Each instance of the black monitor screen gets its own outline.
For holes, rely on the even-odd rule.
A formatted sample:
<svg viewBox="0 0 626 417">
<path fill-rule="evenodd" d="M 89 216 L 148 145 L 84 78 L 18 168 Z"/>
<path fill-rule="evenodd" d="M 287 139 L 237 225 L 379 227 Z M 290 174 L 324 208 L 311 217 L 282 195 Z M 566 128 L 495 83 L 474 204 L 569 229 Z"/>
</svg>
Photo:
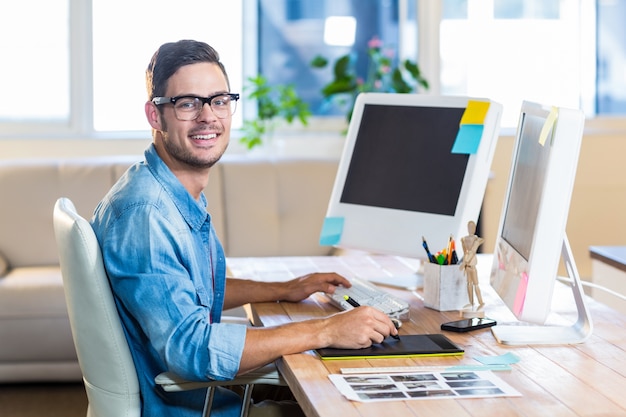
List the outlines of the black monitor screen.
<svg viewBox="0 0 626 417">
<path fill-rule="evenodd" d="M 367 104 L 364 108 L 360 125 L 340 201 L 344 203 L 454 216 L 470 155 L 451 153 L 465 108 L 376 105 Z"/>
</svg>

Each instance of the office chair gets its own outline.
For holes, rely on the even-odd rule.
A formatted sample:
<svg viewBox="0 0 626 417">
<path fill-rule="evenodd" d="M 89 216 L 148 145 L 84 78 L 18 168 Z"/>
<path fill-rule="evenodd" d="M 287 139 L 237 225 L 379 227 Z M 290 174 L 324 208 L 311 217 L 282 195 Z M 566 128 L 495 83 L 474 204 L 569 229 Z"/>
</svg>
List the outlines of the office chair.
<svg viewBox="0 0 626 417">
<path fill-rule="evenodd" d="M 71 329 L 88 399 L 87 417 L 141 417 L 141 410 L 139 385 L 134 365 L 105 271 L 100 247 L 94 232 L 89 223 L 77 213 L 72 202 L 66 198 L 59 198 L 54 207 L 53 220 Z M 247 416 L 253 384 L 287 385 L 274 366 L 270 365 L 231 381 L 187 381 L 169 372 L 158 375 L 155 381 L 166 391 L 179 391 L 208 388 L 203 416 L 209 416 L 214 394 L 213 386 L 245 385 L 241 415 Z"/>
</svg>

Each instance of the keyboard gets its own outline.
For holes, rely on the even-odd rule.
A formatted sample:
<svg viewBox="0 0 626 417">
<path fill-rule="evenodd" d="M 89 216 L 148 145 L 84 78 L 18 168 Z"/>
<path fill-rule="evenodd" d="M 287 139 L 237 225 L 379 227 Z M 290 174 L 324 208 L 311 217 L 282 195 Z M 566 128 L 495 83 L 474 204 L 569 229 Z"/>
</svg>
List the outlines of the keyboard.
<svg viewBox="0 0 626 417">
<path fill-rule="evenodd" d="M 345 298 L 346 294 L 361 306 L 370 306 L 379 309 L 392 318 L 400 319 L 404 319 L 408 318 L 409 312 L 409 305 L 406 301 L 397 298 L 386 292 L 368 281 L 354 278 L 350 280 L 352 287 L 348 288 L 338 286 L 333 294 L 324 294 L 328 297 L 332 304 L 343 310 L 348 310 L 354 308 Z"/>
</svg>

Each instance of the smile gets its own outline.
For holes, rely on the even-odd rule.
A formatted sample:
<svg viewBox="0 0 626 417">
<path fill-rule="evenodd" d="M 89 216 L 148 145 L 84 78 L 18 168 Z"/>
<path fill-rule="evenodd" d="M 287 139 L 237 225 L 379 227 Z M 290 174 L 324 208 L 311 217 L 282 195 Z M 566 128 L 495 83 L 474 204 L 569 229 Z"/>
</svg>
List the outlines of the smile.
<svg viewBox="0 0 626 417">
<path fill-rule="evenodd" d="M 217 134 L 216 134 L 212 133 L 214 134 L 198 135 L 192 135 L 191 138 L 195 140 L 208 140 L 213 139 L 217 137 Z"/>
</svg>

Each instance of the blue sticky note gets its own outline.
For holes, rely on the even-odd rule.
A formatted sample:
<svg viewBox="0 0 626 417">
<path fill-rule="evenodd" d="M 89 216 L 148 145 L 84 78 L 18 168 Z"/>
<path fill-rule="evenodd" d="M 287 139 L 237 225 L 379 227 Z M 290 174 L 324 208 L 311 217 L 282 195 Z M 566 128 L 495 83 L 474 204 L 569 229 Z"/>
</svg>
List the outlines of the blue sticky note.
<svg viewBox="0 0 626 417">
<path fill-rule="evenodd" d="M 463 124 L 460 127 L 451 152 L 458 154 L 475 154 L 478 149 L 482 135 L 484 126 L 483 125 Z"/>
<path fill-rule="evenodd" d="M 486 365 L 496 365 L 513 364 L 519 362 L 520 358 L 516 355 L 510 352 L 505 354 L 497 356 L 489 356 L 475 357 L 476 360 Z"/>
<path fill-rule="evenodd" d="M 344 224 L 344 217 L 326 217 L 324 221 L 321 234 L 319 243 L 323 246 L 329 246 L 338 244 L 340 242 Z"/>
</svg>

